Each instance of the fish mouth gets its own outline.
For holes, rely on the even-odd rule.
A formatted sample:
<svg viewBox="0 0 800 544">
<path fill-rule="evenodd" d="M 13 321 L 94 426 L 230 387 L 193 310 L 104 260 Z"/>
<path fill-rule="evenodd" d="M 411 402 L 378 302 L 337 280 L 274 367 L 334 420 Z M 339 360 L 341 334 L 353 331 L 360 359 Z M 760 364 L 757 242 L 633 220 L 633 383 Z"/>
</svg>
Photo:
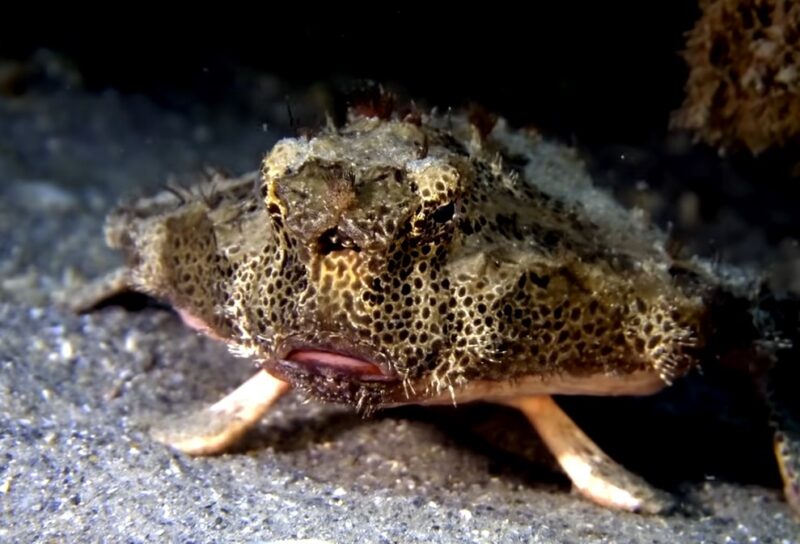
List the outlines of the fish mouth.
<svg viewBox="0 0 800 544">
<path fill-rule="evenodd" d="M 397 377 L 385 373 L 380 366 L 368 360 L 342 352 L 324 349 L 304 348 L 302 349 L 294 349 L 279 361 L 280 366 L 301 367 L 306 373 L 330 377 L 353 379 L 366 382 L 391 382 L 398 381 Z"/>
<path fill-rule="evenodd" d="M 279 346 L 272 360 L 266 364 L 275 369 L 278 373 L 299 378 L 303 376 L 307 379 L 328 381 L 358 383 L 369 385 L 389 384 L 402 381 L 387 362 L 384 354 L 370 346 L 351 343 L 337 336 L 322 337 L 318 336 L 312 340 L 295 337 L 285 339 Z"/>
<path fill-rule="evenodd" d="M 401 377 L 387 360 L 387 356 L 372 346 L 350 342 L 338 336 L 323 337 L 317 334 L 313 340 L 291 337 L 279 343 L 273 357 L 262 361 L 264 369 L 303 393 L 318 400 L 354 406 L 365 415 L 402 395 L 403 390 Z"/>
<path fill-rule="evenodd" d="M 290 383 L 295 388 L 319 400 L 354 406 L 361 412 L 366 414 L 398 396 L 403 390 L 400 377 L 387 365 L 377 363 L 379 355 L 373 358 L 370 353 L 363 351 L 333 349 L 329 346 L 304 346 L 286 351 L 283 355 L 264 363 L 265 369 L 279 378 Z"/>
</svg>

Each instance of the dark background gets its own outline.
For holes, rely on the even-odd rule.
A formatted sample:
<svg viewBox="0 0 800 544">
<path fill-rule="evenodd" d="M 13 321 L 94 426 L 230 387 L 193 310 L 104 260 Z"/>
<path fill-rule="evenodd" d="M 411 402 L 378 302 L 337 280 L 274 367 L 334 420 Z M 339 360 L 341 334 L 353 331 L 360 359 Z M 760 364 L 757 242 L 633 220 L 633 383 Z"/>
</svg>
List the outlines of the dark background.
<svg viewBox="0 0 800 544">
<path fill-rule="evenodd" d="M 682 104 L 688 68 L 681 55 L 687 34 L 701 14 L 695 0 L 646 2 L 531 2 L 523 8 L 487 3 L 445 8 L 422 4 L 348 6 L 307 4 L 191 6 L 170 11 L 164 6 L 96 4 L 89 10 L 42 7 L 35 14 L 30 6 L 14 5 L 28 13 L 8 17 L 11 24 L 0 39 L 0 58 L 24 59 L 44 47 L 74 62 L 86 89 L 100 91 L 107 88 L 145 95 L 167 107 L 188 113 L 199 104 L 236 110 L 243 116 L 254 116 L 253 83 L 259 74 L 271 74 L 298 91 L 321 83 L 342 108 L 353 89 L 369 78 L 428 105 L 457 108 L 473 101 L 506 117 L 515 125 L 528 125 L 587 152 L 589 166 L 599 183 L 618 189 L 618 197 L 630 205 L 638 202 L 624 190 L 642 179 L 666 201 L 652 215 L 665 228 L 673 221 L 674 203 L 687 188 L 699 196 L 703 223 L 715 222 L 726 209 L 735 209 L 746 224 L 760 226 L 769 244 L 800 237 L 800 220 L 796 211 L 798 150 L 771 150 L 755 158 L 746 152 L 731 152 L 722 160 L 715 149 L 692 143 L 691 135 L 668 131 L 670 114 Z M 694 250 L 710 254 L 724 244 L 717 233 L 699 233 L 709 243 L 695 244 Z M 321 119 L 298 118 L 297 125 L 317 126 Z"/>
<path fill-rule="evenodd" d="M 72 58 L 92 88 L 107 87 L 164 95 L 176 91 L 190 91 L 195 97 L 211 101 L 231 101 L 237 71 L 243 67 L 275 74 L 300 85 L 351 78 L 368 78 L 399 85 L 412 96 L 448 106 L 474 100 L 517 121 L 585 141 L 645 141 L 655 131 L 665 131 L 669 112 L 680 105 L 687 70 L 680 56 L 684 32 L 689 30 L 700 13 L 694 1 L 679 0 L 666 2 L 532 2 L 524 9 L 486 4 L 461 5 L 447 10 L 426 5 L 344 7 L 315 7 L 310 4 L 246 7 L 216 5 L 214 9 L 186 8 L 169 13 L 137 5 L 97 5 L 84 15 L 71 10 L 55 11 L 49 8 L 17 18 L 0 41 L 0 55 L 22 57 L 43 46 Z"/>
</svg>

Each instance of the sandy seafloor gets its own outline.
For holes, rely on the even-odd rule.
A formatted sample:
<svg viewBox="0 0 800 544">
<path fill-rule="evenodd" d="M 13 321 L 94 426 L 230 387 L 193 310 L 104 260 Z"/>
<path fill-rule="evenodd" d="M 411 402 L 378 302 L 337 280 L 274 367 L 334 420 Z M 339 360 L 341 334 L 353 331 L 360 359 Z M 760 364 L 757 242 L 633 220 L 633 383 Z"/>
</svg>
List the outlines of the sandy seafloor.
<svg viewBox="0 0 800 544">
<path fill-rule="evenodd" d="M 141 96 L 56 85 L 0 97 L 0 478 L 0 542 L 265 542 L 299 538 L 336 542 L 800 542 L 800 527 L 782 498 L 768 434 L 750 413 L 751 401 L 724 392 L 713 383 L 714 376 L 694 376 L 651 400 L 574 400 L 565 406 L 614 457 L 678 496 L 684 506 L 671 516 L 645 516 L 608 511 L 576 497 L 535 435 L 515 413 L 485 406 L 391 410 L 365 421 L 346 408 L 309 403 L 289 394 L 236 451 L 219 457 L 194 459 L 177 453 L 148 438 L 147 427 L 162 416 L 214 401 L 252 373 L 251 363 L 231 357 L 223 347 L 188 330 L 171 312 L 152 308 L 134 312 L 115 306 L 81 317 L 58 304 L 63 294 L 119 264 L 119 257 L 105 248 L 102 234 L 103 214 L 123 196 L 160 187 L 171 174 L 185 180 L 208 164 L 240 173 L 256 167 L 263 153 L 283 132 L 267 111 L 261 120 L 201 107 L 173 108 Z"/>
</svg>

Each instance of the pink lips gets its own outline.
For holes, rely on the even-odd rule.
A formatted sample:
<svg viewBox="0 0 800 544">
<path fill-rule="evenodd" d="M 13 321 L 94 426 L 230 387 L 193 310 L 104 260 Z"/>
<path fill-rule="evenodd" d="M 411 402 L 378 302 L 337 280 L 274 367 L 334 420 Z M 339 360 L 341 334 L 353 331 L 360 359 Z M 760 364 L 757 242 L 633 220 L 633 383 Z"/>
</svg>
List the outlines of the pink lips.
<svg viewBox="0 0 800 544">
<path fill-rule="evenodd" d="M 287 358 L 290 361 L 315 367 L 326 367 L 344 374 L 349 374 L 359 376 L 366 378 L 379 378 L 386 377 L 379 367 L 367 361 L 338 353 L 316 350 L 306 349 L 293 351 Z"/>
</svg>

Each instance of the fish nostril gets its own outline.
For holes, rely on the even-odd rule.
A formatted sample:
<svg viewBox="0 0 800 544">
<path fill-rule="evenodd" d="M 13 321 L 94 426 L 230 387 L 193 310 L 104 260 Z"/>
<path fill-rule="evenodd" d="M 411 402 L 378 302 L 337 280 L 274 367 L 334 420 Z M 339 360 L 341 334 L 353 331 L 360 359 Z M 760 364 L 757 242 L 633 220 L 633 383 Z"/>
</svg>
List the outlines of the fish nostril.
<svg viewBox="0 0 800 544">
<path fill-rule="evenodd" d="M 337 227 L 333 227 L 323 232 L 319 237 L 318 242 L 318 251 L 320 255 L 326 255 L 333 252 L 347 249 L 355 251 L 360 251 L 360 247 L 350 238 L 340 232 Z"/>
</svg>

